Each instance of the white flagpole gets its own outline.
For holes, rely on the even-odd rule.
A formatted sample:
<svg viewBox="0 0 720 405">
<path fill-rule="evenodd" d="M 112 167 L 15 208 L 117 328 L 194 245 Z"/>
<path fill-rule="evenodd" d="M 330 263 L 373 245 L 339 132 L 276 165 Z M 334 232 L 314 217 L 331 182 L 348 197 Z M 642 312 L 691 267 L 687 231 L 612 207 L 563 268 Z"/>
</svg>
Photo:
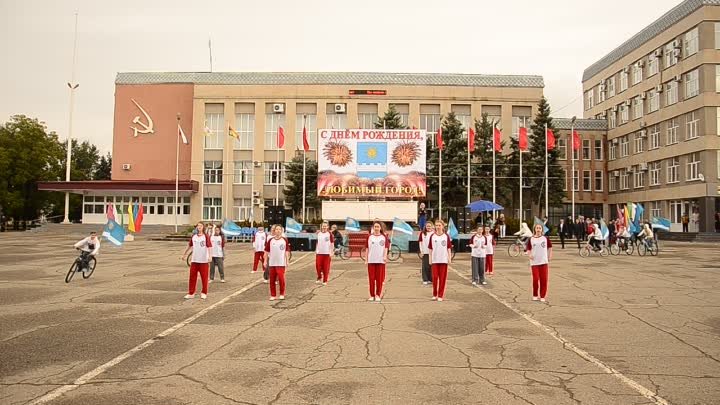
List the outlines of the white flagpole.
<svg viewBox="0 0 720 405">
<path fill-rule="evenodd" d="M 492 126 L 492 132 L 491 130 L 493 141 L 493 152 L 492 157 L 493 155 L 492 176 L 492 197 L 493 203 L 496 203 L 496 151 L 495 128 L 495 124 L 493 121 Z M 493 210 L 493 218 L 495 221 L 497 211 Z"/>
<path fill-rule="evenodd" d="M 179 131 L 180 127 L 180 113 L 177 114 L 178 128 L 178 132 L 176 135 L 176 167 L 175 190 L 175 207 L 174 211 L 175 233 L 179 232 L 178 231 L 178 222 L 177 213 L 179 206 L 178 207 L 179 185 L 179 153 L 180 135 Z"/>
<path fill-rule="evenodd" d="M 275 199 L 274 204 L 277 208 L 279 201 L 279 184 L 281 176 L 281 170 L 279 162 L 280 156 L 279 140 L 279 136 L 276 132 L 276 168 L 278 171 L 278 176 L 276 180 L 276 195 Z"/>
<path fill-rule="evenodd" d="M 519 153 L 519 214 L 520 222 L 524 221 L 523 220 L 523 206 L 522 179 L 523 175 L 522 166 L 522 155 L 523 151 L 522 148 L 518 147 Z"/>
<path fill-rule="evenodd" d="M 71 179 L 72 141 L 73 123 L 73 116 L 75 92 L 79 85 L 75 81 L 76 66 L 77 36 L 78 14 L 76 11 L 75 16 L 75 22 L 73 48 L 73 54 L 71 76 L 71 81 L 67 85 L 70 91 L 68 131 L 66 157 L 66 176 L 65 181 L 69 182 Z M 65 197 L 64 214 L 63 224 L 70 224 L 69 216 L 70 198 L 70 193 L 66 190 L 64 197 Z"/>
<path fill-rule="evenodd" d="M 438 218 L 442 219 L 442 149 L 439 149 L 439 202 L 438 206 L 439 210 Z"/>
<path fill-rule="evenodd" d="M 548 175 L 549 177 L 548 168 L 548 156 L 549 152 L 548 145 L 548 128 L 546 123 L 545 126 L 545 144 L 546 148 L 545 157 L 545 216 L 549 217 L 549 211 L 548 213 L 549 208 L 548 197 L 549 193 L 548 192 L 549 180 Z"/>
<path fill-rule="evenodd" d="M 470 145 L 470 132 L 468 129 L 467 133 L 468 139 L 468 148 L 467 169 L 467 202 L 468 206 L 471 202 L 470 200 L 471 198 L 471 187 L 470 183 L 471 179 L 470 172 L 470 162 L 471 158 Z"/>
<path fill-rule="evenodd" d="M 302 132 L 303 136 L 303 175 L 302 198 L 302 214 L 303 222 L 306 222 L 306 201 L 305 203 L 306 197 L 306 153 L 304 143 L 304 136 L 306 131 L 305 127 L 306 123 L 306 115 L 303 115 L 303 128 Z"/>
<path fill-rule="evenodd" d="M 574 127 L 575 117 L 573 117 L 571 122 L 570 141 L 569 143 L 571 147 L 571 179 L 572 177 L 571 186 L 571 203 L 572 201 L 571 208 L 573 222 L 575 219 L 575 161 L 574 157 L 575 153 L 574 136 Z"/>
</svg>

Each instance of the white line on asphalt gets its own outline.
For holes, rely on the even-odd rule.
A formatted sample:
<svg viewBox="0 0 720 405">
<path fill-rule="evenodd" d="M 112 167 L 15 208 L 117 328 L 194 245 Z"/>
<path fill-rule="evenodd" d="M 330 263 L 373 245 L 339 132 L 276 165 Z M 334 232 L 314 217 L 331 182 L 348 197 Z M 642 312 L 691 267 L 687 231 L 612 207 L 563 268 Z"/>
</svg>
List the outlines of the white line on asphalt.
<svg viewBox="0 0 720 405">
<path fill-rule="evenodd" d="M 213 309 L 226 302 L 238 295 L 247 291 L 261 282 L 261 279 L 257 279 L 219 301 L 207 307 L 190 317 L 173 326 L 150 339 L 127 351 L 81 376 L 72 383 L 57 388 L 30 403 L 29 405 L 37 405 L 46 403 L 68 392 L 78 388 L 104 372 L 137 353 L 147 348 L 160 339 L 168 336 L 199 318 Z M 294 265 L 310 256 L 310 254 L 305 254 L 300 258 L 289 263 Z"/>
<path fill-rule="evenodd" d="M 579 348 L 556 332 L 535 319 L 516 308 L 489 290 L 484 288 L 479 289 L 515 313 L 563 344 L 563 346 L 590 362 L 605 372 L 617 378 L 622 382 L 637 391 L 643 396 L 660 405 L 670 405 L 669 402 L 655 393 L 634 380 L 624 375 L 619 371 L 604 363 L 584 350 Z M 456 274 L 469 282 L 470 278 L 463 274 L 453 267 L 451 268 Z"/>
</svg>

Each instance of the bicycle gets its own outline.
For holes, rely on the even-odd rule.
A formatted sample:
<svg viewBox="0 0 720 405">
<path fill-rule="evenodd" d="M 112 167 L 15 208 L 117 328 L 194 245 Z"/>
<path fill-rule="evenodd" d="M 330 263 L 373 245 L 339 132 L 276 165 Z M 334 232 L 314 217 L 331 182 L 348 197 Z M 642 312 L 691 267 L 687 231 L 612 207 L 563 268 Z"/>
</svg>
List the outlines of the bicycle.
<svg viewBox="0 0 720 405">
<path fill-rule="evenodd" d="M 589 257 L 593 252 L 597 252 L 603 257 L 607 257 L 610 253 L 608 247 L 603 244 L 599 250 L 595 250 L 594 246 L 592 246 L 589 239 L 585 246 L 581 247 L 578 254 L 582 257 Z"/>
<path fill-rule="evenodd" d="M 652 256 L 657 256 L 659 252 L 659 247 L 657 243 L 654 239 L 642 238 L 638 244 L 638 256 L 645 256 L 649 251 Z"/>
<path fill-rule="evenodd" d="M 509 256 L 512 257 L 518 257 L 521 253 L 525 251 L 526 247 L 525 243 L 522 242 L 520 238 L 517 238 L 513 243 L 508 246 L 507 251 Z"/>
<path fill-rule="evenodd" d="M 65 278 L 65 282 L 68 283 L 71 281 L 76 272 L 82 272 L 82 278 L 87 279 L 93 274 L 97 263 L 97 259 L 88 252 L 81 250 L 80 254 L 71 265 L 69 270 Z M 83 266 L 87 266 L 88 270 L 86 273 L 82 271 Z"/>
<path fill-rule="evenodd" d="M 617 255 L 624 251 L 628 255 L 632 255 L 634 251 L 634 243 L 626 238 L 621 238 L 617 237 L 614 243 L 610 244 L 609 249 L 611 254 L 616 256 Z"/>
</svg>

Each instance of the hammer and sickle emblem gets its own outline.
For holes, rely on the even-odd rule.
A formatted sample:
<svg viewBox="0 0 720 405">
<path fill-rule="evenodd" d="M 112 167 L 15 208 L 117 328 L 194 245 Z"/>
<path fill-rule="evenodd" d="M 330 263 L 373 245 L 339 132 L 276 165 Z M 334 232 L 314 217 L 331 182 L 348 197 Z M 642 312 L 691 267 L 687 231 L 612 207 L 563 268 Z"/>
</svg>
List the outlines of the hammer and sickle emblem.
<svg viewBox="0 0 720 405">
<path fill-rule="evenodd" d="M 146 124 L 140 120 L 140 116 L 136 116 L 131 123 L 139 125 L 143 129 L 131 126 L 130 128 L 134 130 L 134 137 L 136 137 L 140 134 L 150 134 L 154 133 L 153 122 L 151 118 L 147 112 L 133 99 L 131 100 L 143 114 L 147 120 L 147 124 Z"/>
</svg>

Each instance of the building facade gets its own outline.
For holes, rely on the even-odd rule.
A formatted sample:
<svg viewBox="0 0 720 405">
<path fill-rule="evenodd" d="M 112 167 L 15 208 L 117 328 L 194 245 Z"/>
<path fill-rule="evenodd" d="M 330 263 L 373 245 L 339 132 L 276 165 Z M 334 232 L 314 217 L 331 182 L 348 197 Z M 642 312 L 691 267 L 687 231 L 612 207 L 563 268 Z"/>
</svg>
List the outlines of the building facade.
<svg viewBox="0 0 720 405">
<path fill-rule="evenodd" d="M 720 207 L 720 2 L 709 0 L 686 0 L 585 70 L 583 75 L 584 117 L 607 120 L 607 188 L 610 207 L 631 201 L 644 203 L 647 218 L 654 216 L 668 217 L 673 224 L 673 230 L 681 230 L 681 217 L 686 214 L 697 221 L 690 222 L 690 231 L 713 231 L 714 218 Z"/>
</svg>

